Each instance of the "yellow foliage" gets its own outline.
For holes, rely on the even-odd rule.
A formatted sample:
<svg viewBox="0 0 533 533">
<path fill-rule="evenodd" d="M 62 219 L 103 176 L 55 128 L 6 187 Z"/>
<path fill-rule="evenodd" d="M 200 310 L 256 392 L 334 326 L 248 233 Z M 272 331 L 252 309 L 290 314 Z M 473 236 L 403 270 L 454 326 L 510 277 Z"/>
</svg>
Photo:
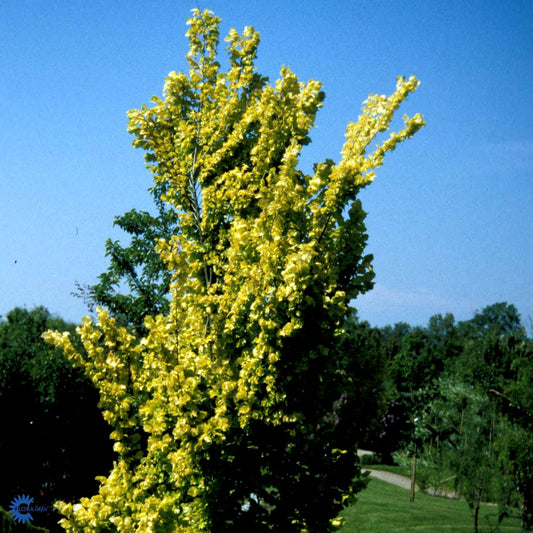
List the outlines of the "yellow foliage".
<svg viewBox="0 0 533 533">
<path fill-rule="evenodd" d="M 312 176 L 298 170 L 298 159 L 323 98 L 319 81 L 302 82 L 285 66 L 273 87 L 255 72 L 254 62 L 260 34 L 247 27 L 241 36 L 233 29 L 227 36 L 230 69 L 222 73 L 216 60 L 219 20 L 210 13 L 195 11 L 189 22 L 189 74 L 171 72 L 166 79 L 162 97 L 153 99 L 153 106 L 129 111 L 129 131 L 135 136 L 134 145 L 147 151 L 147 164 L 156 182 L 166 184 L 165 200 L 179 212 L 179 233 L 169 242 L 160 241 L 156 247 L 174 276 L 170 314 L 146 319 L 147 336 L 138 340 L 100 308 L 96 325 L 86 318 L 78 329 L 86 352 L 78 354 L 67 334 L 48 332 L 46 340 L 57 346 L 91 378 L 100 391 L 100 406 L 113 430 L 111 434 L 118 457 L 110 476 L 100 479 L 99 493 L 74 505 L 58 503 L 67 532 L 97 532 L 113 525 L 119 533 L 211 530 L 207 497 L 210 489 L 202 476 L 202 461 L 238 427 L 245 435 L 258 421 L 267 426 L 289 425 L 292 436 L 299 431 L 295 422 L 306 417 L 288 408 L 285 378 L 278 372 L 294 354 L 286 352 L 287 343 L 305 329 L 306 309 L 319 310 L 338 334 L 352 299 L 371 287 L 372 273 L 369 260 L 352 244 L 364 241 L 361 210 L 355 202 L 358 191 L 374 179 L 374 169 L 382 165 L 385 155 L 423 126 L 422 116 L 404 117 L 403 128 L 372 149 L 371 143 L 389 127 L 396 109 L 418 85 L 416 78 L 399 78 L 392 96 L 370 95 L 357 122 L 348 124 L 340 161 L 320 163 Z M 329 349 L 316 346 L 317 356 L 328 358 Z M 147 434 L 147 442 L 142 445 L 140 434 Z M 334 448 L 333 455 L 348 452 Z"/>
</svg>

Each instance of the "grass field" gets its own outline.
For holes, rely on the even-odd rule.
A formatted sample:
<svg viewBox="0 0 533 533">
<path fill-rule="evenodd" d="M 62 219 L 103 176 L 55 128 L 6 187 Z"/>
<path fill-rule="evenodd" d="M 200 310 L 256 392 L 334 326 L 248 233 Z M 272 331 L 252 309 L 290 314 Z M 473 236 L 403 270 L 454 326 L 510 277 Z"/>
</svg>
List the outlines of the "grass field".
<svg viewBox="0 0 533 533">
<path fill-rule="evenodd" d="M 429 533 L 473 533 L 473 515 L 466 502 L 439 498 L 417 492 L 414 505 L 409 503 L 409 491 L 376 479 L 371 479 L 368 488 L 360 494 L 358 502 L 343 513 L 346 520 L 345 526 L 341 529 L 341 533 L 391 533 L 406 532 Z M 521 533 L 521 524 L 518 512 L 504 521 L 497 530 L 497 507 L 489 505 L 482 505 L 479 520 L 479 532 Z"/>
</svg>

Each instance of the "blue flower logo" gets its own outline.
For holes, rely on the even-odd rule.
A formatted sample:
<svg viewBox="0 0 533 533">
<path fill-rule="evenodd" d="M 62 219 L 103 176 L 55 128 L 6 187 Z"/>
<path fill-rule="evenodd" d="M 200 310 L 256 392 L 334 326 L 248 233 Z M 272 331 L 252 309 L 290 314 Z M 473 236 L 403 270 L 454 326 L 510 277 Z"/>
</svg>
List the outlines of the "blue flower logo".
<svg viewBox="0 0 533 533">
<path fill-rule="evenodd" d="M 17 521 L 23 523 L 30 522 L 33 518 L 30 512 L 30 506 L 33 501 L 32 497 L 24 495 L 15 497 L 10 505 L 10 509 L 9 511 L 12 517 Z"/>
</svg>

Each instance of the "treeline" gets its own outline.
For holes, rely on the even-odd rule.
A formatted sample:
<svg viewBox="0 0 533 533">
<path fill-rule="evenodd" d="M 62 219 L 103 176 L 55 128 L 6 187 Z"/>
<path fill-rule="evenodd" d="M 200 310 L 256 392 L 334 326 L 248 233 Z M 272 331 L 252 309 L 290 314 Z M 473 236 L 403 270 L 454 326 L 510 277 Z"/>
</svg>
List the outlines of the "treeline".
<svg viewBox="0 0 533 533">
<path fill-rule="evenodd" d="M 490 500 L 499 503 L 501 519 L 512 506 L 522 508 L 524 529 L 532 527 L 533 463 L 533 340 L 529 338 L 515 306 L 497 302 L 475 314 L 471 320 L 457 322 L 451 314 L 433 316 L 425 327 L 414 327 L 404 323 L 378 328 L 358 320 L 355 314 L 348 320 L 339 353 L 345 360 L 340 366 L 349 376 L 353 390 L 357 390 L 357 403 L 343 396 L 325 411 L 324 426 L 341 424 L 353 427 L 360 447 L 376 451 L 381 463 L 412 462 L 415 452 L 418 460 L 418 482 L 422 485 L 455 490 L 472 506 L 476 519 L 480 501 Z M 41 334 L 48 329 L 68 331 L 81 351 L 74 326 L 53 315 L 42 306 L 31 310 L 16 308 L 0 320 L 0 408 L 4 428 L 0 435 L 0 468 L 4 475 L 0 487 L 0 506 L 7 510 L 15 497 L 25 494 L 34 498 L 35 504 L 51 507 L 56 500 L 72 501 L 96 493 L 98 486 L 95 476 L 108 474 L 114 458 L 108 428 L 98 408 L 98 395 L 91 382 L 65 359 L 62 352 L 43 342 Z M 34 513 L 33 524 L 58 531 L 59 514 L 51 509 L 46 512 Z"/>
<path fill-rule="evenodd" d="M 109 429 L 97 407 L 98 395 L 92 383 L 66 360 L 62 352 L 44 342 L 40 336 L 48 329 L 57 329 L 70 332 L 74 342 L 78 342 L 75 326 L 53 315 L 42 306 L 31 310 L 15 308 L 0 320 L 0 410 L 2 421 L 0 436 L 0 469 L 2 476 L 0 487 L 0 506 L 8 511 L 14 498 L 25 495 L 33 498 L 32 505 L 48 509 L 31 513 L 33 519 L 24 523 L 7 525 L 8 517 L 3 512 L 3 531 L 27 531 L 32 524 L 48 528 L 52 531 L 63 531 L 57 524 L 61 516 L 51 507 L 57 499 L 71 500 L 95 493 L 99 488 L 94 476 L 107 474 L 112 465 L 113 454 L 109 440 Z"/>
<path fill-rule="evenodd" d="M 473 510 L 475 531 L 477 531 L 479 507 L 482 501 L 498 502 L 502 521 L 513 507 L 521 507 L 524 528 L 530 530 L 533 523 L 533 341 L 528 336 L 515 306 L 497 302 L 476 313 L 472 319 L 457 322 L 451 314 L 432 316 L 426 327 L 412 327 L 404 323 L 377 329 L 353 320 L 351 326 L 360 340 L 352 349 L 355 358 L 359 349 L 371 354 L 383 377 L 381 394 L 384 410 L 375 420 L 362 445 L 379 453 L 379 460 L 385 463 L 399 462 L 411 466 L 414 459 L 418 459 L 418 484 L 439 491 L 452 491 L 466 500 Z"/>
</svg>

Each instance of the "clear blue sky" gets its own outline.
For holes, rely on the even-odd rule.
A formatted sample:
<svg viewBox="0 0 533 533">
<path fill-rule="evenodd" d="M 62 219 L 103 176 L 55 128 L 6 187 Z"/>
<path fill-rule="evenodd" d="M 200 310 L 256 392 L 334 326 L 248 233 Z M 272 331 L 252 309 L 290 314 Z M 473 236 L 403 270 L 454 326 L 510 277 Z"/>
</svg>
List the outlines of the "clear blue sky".
<svg viewBox="0 0 533 533">
<path fill-rule="evenodd" d="M 458 320 L 469 318 L 477 310 L 500 300 L 515 304 L 525 320 L 533 314 L 533 4 L 532 0 L 480 1 L 317 1 L 153 1 L 5 0 L 0 3 L 0 100 L 2 104 L 0 139 L 0 315 L 16 306 L 43 305 L 68 320 L 78 321 L 86 311 L 81 301 L 70 296 L 76 283 L 93 283 L 106 266 L 105 239 L 122 237 L 112 226 L 113 218 L 131 208 L 150 209 L 150 176 L 126 129 L 126 111 L 148 102 L 152 94 L 159 94 L 168 71 L 186 69 L 185 21 L 193 7 L 209 8 L 222 18 L 222 32 L 252 24 L 262 35 L 258 65 L 262 73 L 275 80 L 282 64 L 288 65 L 302 80 L 321 79 L 327 96 L 302 164 L 309 166 L 328 157 L 338 160 L 347 121 L 357 119 L 361 103 L 369 93 L 391 93 L 397 76 L 415 74 L 422 83 L 403 110 L 408 113 L 423 112 L 428 126 L 394 152 L 361 198 L 368 214 L 369 251 L 375 255 L 376 288 L 356 302 L 361 317 L 377 325 L 402 321 L 424 325 L 432 314 L 452 312 Z"/>
</svg>

